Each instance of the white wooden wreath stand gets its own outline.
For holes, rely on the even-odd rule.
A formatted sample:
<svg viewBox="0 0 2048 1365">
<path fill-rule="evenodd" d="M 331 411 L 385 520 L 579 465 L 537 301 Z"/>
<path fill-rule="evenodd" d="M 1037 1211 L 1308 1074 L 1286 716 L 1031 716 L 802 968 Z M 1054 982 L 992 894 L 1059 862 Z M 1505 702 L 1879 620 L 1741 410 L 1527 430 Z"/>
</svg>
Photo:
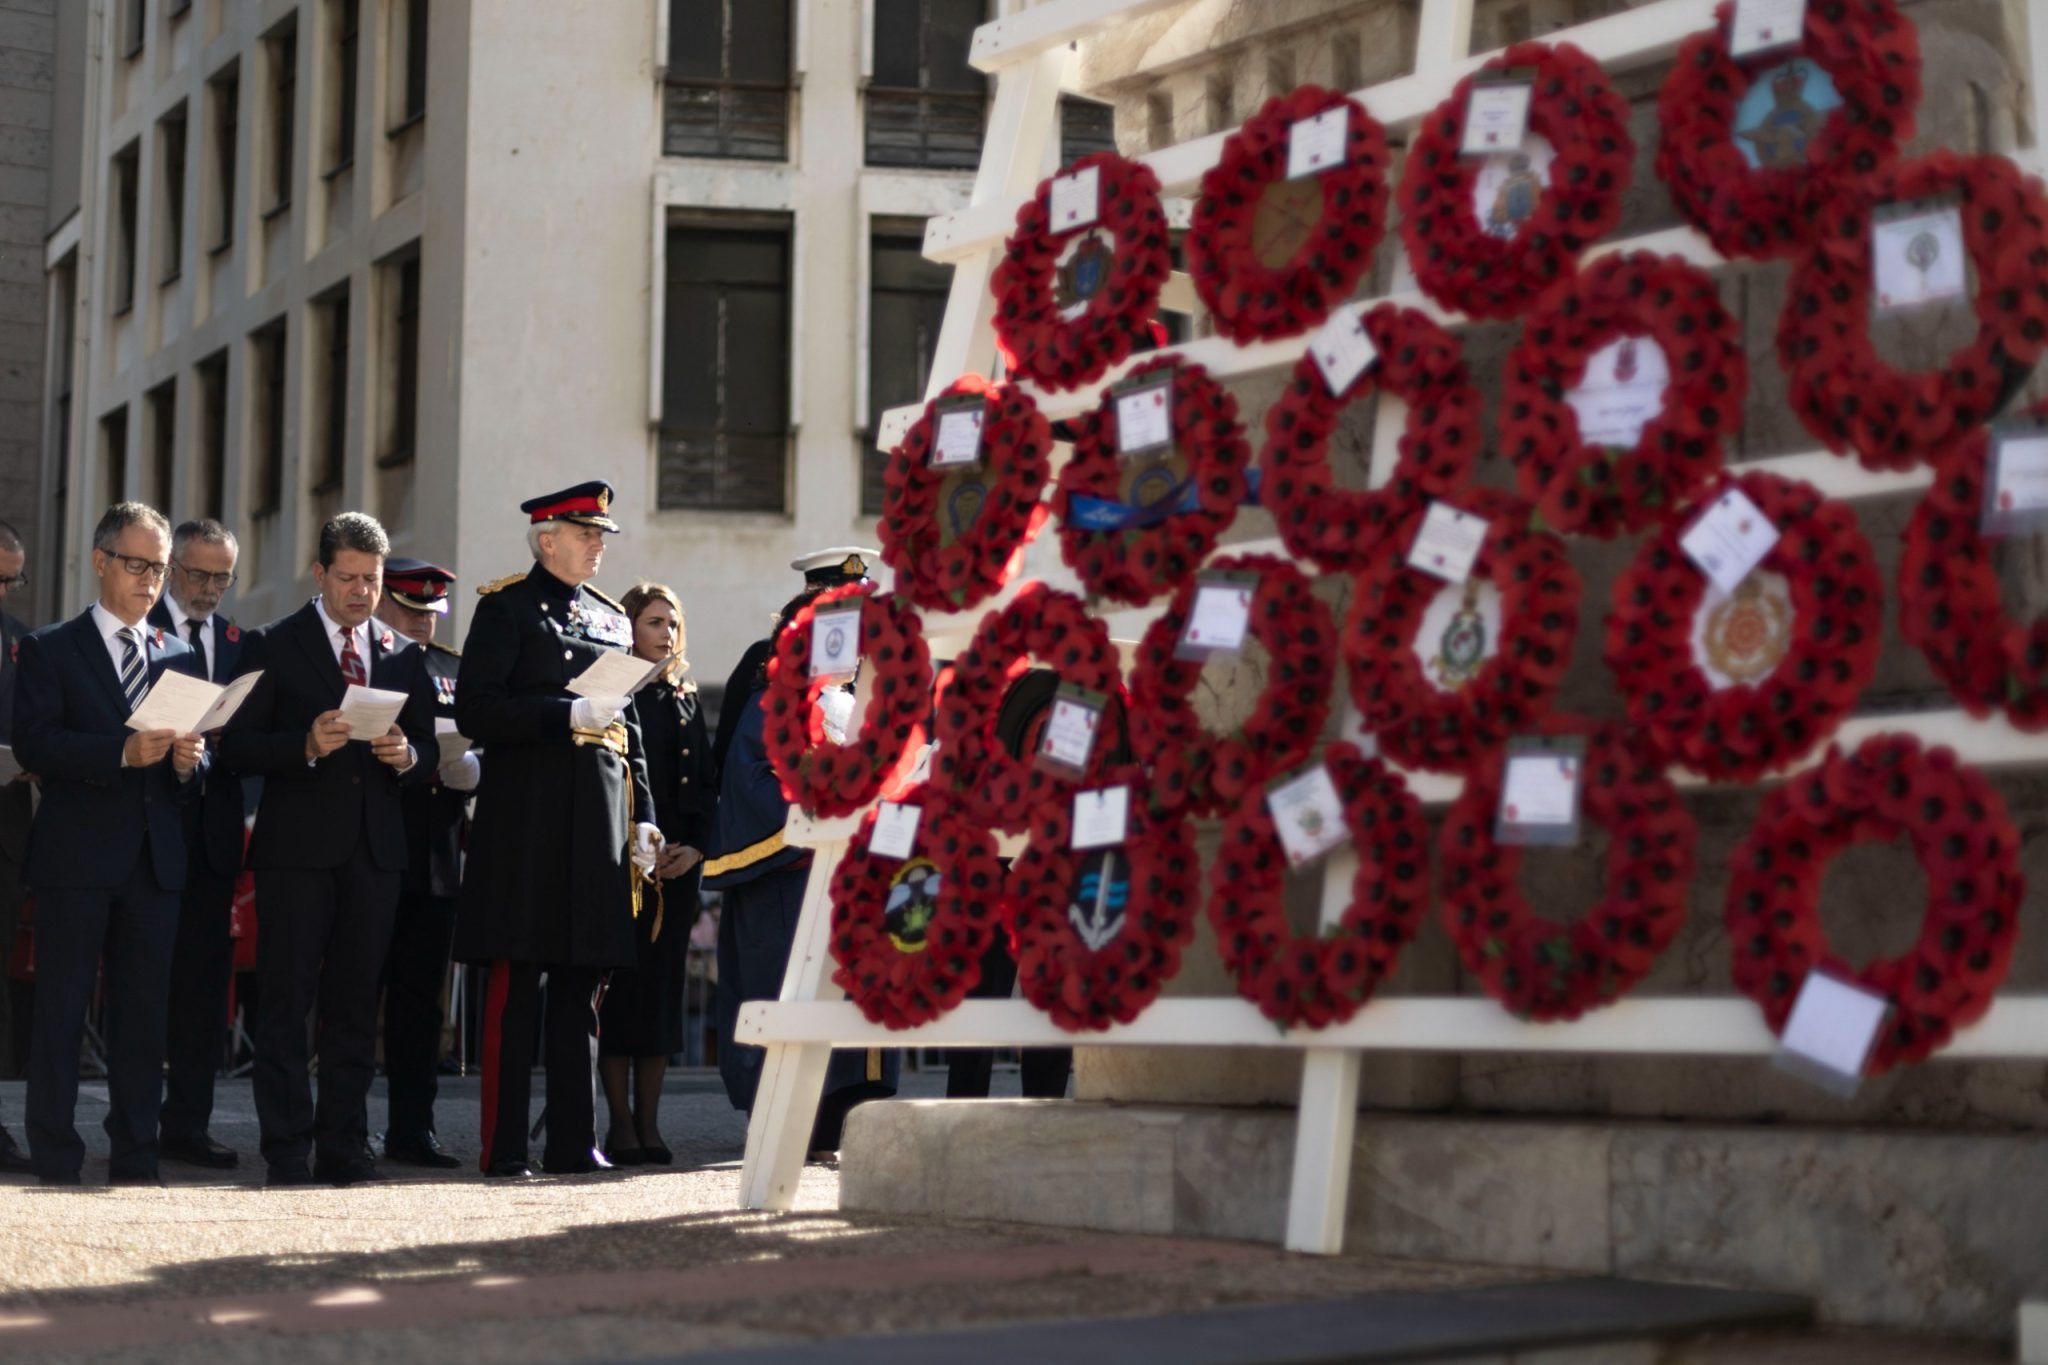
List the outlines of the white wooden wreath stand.
<svg viewBox="0 0 2048 1365">
<path fill-rule="evenodd" d="M 1767 1057 L 1777 1045 L 1747 998 L 1630 998 L 1570 1024 L 1523 1024 L 1487 997 L 1397 998 L 1375 1000 L 1343 1027 L 1283 1033 L 1242 998 L 1162 998 L 1131 1024 L 1088 1036 L 1068 1034 L 1023 1000 L 971 1000 L 915 1031 L 896 1032 L 870 1024 L 831 982 L 829 882 L 859 817 L 814 821 L 793 810 L 786 841 L 816 850 L 780 998 L 742 1007 L 736 1041 L 765 1046 L 766 1058 L 744 1155 L 743 1202 L 747 1208 L 791 1208 L 832 1046 L 963 1047 L 1052 1046 L 1236 1046 L 1302 1050 L 1304 1063 L 1285 1246 L 1330 1255 L 1341 1251 L 1362 1053 L 1369 1050 Z M 975 34 L 971 61 L 996 79 L 995 97 L 971 206 L 927 225 L 925 255 L 956 267 L 927 396 L 969 370 L 989 371 L 994 359 L 990 278 L 1019 206 L 1048 171 L 1049 138 L 1077 44 L 1115 25 L 1189 0 L 1054 0 L 986 24 Z M 1354 94 L 1389 131 L 1402 132 L 1486 59 L 1468 54 L 1474 0 L 1420 0 L 1414 73 Z M 1712 24 L 1713 0 L 1660 0 L 1547 36 L 1578 45 L 1614 73 L 1666 61 L 1686 36 Z M 1844 747 L 1878 731 L 1908 731 L 1979 766 L 2048 765 L 2048 739 L 1949 709 L 1852 720 L 1838 734 Z M 2007 995 L 1937 1059 L 2048 1059 L 2048 995 Z M 1926 472 L 1878 473 L 1818 450 L 1744 464 L 1811 483 L 1833 498 L 1865 498 L 1927 486 Z M 1214 336 L 1177 348 L 1220 380 L 1291 366 L 1304 351 L 1304 337 L 1240 347 Z M 1169 196 L 1191 194 L 1222 148 L 1220 133 L 1146 155 Z M 1706 268 L 1723 263 L 1699 233 L 1680 228 L 1595 247 L 1589 257 L 1630 248 L 1677 254 Z M 2048 133 L 2048 17 L 2036 9 L 2029 38 L 2036 136 Z M 1391 471 L 1404 415 L 1399 401 L 1380 396 L 1370 482 L 1381 485 Z M 980 612 L 926 619 L 935 658 L 959 653 L 979 619 Z M 1129 363 L 1075 394 L 1033 394 L 1048 418 L 1077 416 Z M 1325 921 L 1343 909 L 1356 857 L 1339 853 L 1324 862 Z M 1457 779 L 1410 773 L 1417 798 L 1440 803 L 1456 796 Z M 1389 300 L 1458 323 L 1416 291 L 1405 270 Z M 880 444 L 893 447 L 922 408 L 914 405 L 885 415 Z M 1176 274 L 1164 293 L 1165 306 L 1184 313 L 1199 309 L 1186 276 Z M 1113 636 L 1134 639 L 1153 612 L 1112 613 Z M 1285 553 L 1275 542 L 1226 548 Z M 2040 166 L 2039 148 L 2017 158 L 2030 169 Z M 1697 776 L 1677 770 L 1675 781 L 1698 786 Z"/>
</svg>

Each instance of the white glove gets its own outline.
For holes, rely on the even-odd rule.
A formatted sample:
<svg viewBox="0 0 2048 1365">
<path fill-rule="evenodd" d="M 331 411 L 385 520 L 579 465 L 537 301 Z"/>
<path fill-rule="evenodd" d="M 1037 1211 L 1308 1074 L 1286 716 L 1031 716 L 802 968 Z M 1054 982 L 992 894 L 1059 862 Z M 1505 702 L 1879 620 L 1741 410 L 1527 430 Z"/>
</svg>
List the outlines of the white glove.
<svg viewBox="0 0 2048 1365">
<path fill-rule="evenodd" d="M 480 783 L 481 771 L 479 759 L 474 752 L 466 751 L 455 759 L 440 766 L 438 772 L 441 783 L 450 789 L 466 793 L 475 791 Z"/>
<path fill-rule="evenodd" d="M 627 696 L 608 697 L 579 697 L 572 703 L 571 718 L 572 730 L 603 731 L 621 716 L 633 699 Z"/>
<path fill-rule="evenodd" d="M 844 744 L 846 740 L 846 729 L 854 708 L 854 696 L 852 692 L 833 686 L 820 693 L 816 703 L 821 715 L 824 731 L 828 739 L 835 744 Z"/>
<path fill-rule="evenodd" d="M 664 840 L 657 825 L 647 822 L 635 822 L 631 856 L 631 861 L 634 867 L 644 874 L 652 873 Z"/>
</svg>

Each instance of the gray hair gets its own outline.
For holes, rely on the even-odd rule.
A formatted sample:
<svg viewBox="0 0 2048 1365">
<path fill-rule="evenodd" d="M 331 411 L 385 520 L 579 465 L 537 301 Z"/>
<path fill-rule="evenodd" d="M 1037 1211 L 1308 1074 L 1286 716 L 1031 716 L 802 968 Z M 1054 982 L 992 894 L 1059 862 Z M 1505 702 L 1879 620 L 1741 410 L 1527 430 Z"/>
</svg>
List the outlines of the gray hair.
<svg viewBox="0 0 2048 1365">
<path fill-rule="evenodd" d="M 178 525 L 172 535 L 172 553 L 174 557 L 181 555 L 189 544 L 196 543 L 224 546 L 231 552 L 238 555 L 239 549 L 236 537 L 225 525 L 211 517 L 185 521 Z"/>
<path fill-rule="evenodd" d="M 365 513 L 352 511 L 339 514 L 322 525 L 318 545 L 318 562 L 323 569 L 332 567 L 338 552 L 346 550 L 386 557 L 390 554 L 390 542 L 384 529 L 376 519 Z"/>
<path fill-rule="evenodd" d="M 24 546 L 19 533 L 13 525 L 0 519 L 0 551 L 12 553 L 25 553 Z"/>
<path fill-rule="evenodd" d="M 121 534 L 130 527 L 139 525 L 147 527 L 169 537 L 171 528 L 167 518 L 155 509 L 141 502 L 123 501 L 110 505 L 98 521 L 93 534 L 93 548 L 102 553 L 113 554 Z"/>
<path fill-rule="evenodd" d="M 553 534 L 562 530 L 565 524 L 557 518 L 531 524 L 527 531 L 527 541 L 531 555 L 537 560 L 541 557 L 540 541 L 539 537 L 544 533 Z"/>
</svg>

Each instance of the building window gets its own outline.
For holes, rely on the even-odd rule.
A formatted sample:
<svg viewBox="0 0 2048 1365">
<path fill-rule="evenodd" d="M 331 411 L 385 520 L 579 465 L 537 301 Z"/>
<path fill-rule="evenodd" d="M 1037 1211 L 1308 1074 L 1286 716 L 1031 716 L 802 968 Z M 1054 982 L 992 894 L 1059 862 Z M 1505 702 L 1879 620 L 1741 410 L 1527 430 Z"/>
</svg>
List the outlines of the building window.
<svg viewBox="0 0 2048 1365">
<path fill-rule="evenodd" d="M 333 37 L 333 95 L 330 105 L 332 125 L 328 174 L 335 174 L 353 165 L 356 134 L 360 0 L 332 0 L 330 20 Z"/>
<path fill-rule="evenodd" d="M 178 279 L 182 272 L 184 233 L 187 127 L 186 107 L 182 104 L 160 122 L 160 141 L 163 193 L 162 197 L 160 275 L 161 284 L 169 284 Z"/>
<path fill-rule="evenodd" d="M 1114 135 L 1113 105 L 1076 96 L 1062 96 L 1059 103 L 1062 165 L 1069 165 L 1085 156 L 1101 152 L 1115 152 L 1117 148 Z"/>
<path fill-rule="evenodd" d="M 214 197 L 212 206 L 215 217 L 211 250 L 217 253 L 233 244 L 235 233 L 239 82 L 237 70 L 232 69 L 209 83 L 211 113 Z"/>
<path fill-rule="evenodd" d="M 296 24 L 293 20 L 269 37 L 266 43 L 271 79 L 270 137 L 270 179 L 266 216 L 287 209 L 291 202 L 294 159 L 296 78 Z"/>
<path fill-rule="evenodd" d="M 1332 78 L 1337 90 L 1349 93 L 1359 88 L 1363 81 L 1363 67 L 1360 41 L 1356 33 L 1340 32 L 1331 37 Z"/>
<path fill-rule="evenodd" d="M 1228 131 L 1236 125 L 1234 98 L 1234 83 L 1229 73 L 1217 73 L 1208 78 L 1206 92 L 1209 120 L 1209 128 L 1212 133 Z"/>
<path fill-rule="evenodd" d="M 917 221 L 879 221 L 871 233 L 868 344 L 869 436 L 862 474 L 862 512 L 880 513 L 883 496 L 882 476 L 888 456 L 872 439 L 886 410 L 919 401 L 925 393 L 950 289 L 952 269 L 926 260 L 922 253 L 923 225 Z"/>
<path fill-rule="evenodd" d="M 665 93 L 664 148 L 665 155 L 782 161 L 787 157 L 791 59 L 791 10 L 788 0 L 671 0 L 669 46 Z"/>
<path fill-rule="evenodd" d="M 251 517 L 263 517 L 281 510 L 285 459 L 287 328 L 282 318 L 252 335 L 251 359 L 255 408 L 251 428 L 253 433 L 249 507 Z"/>
<path fill-rule="evenodd" d="M 1267 54 L 1267 92 L 1269 97 L 1283 96 L 1293 90 L 1297 84 L 1295 59 L 1291 50 L 1275 50 Z"/>
<path fill-rule="evenodd" d="M 105 416 L 101 423 L 101 441 L 104 485 L 101 505 L 123 500 L 127 495 L 127 442 L 128 420 L 127 409 L 122 407 Z"/>
<path fill-rule="evenodd" d="M 172 507 L 175 464 L 177 407 L 176 380 L 170 380 L 151 390 L 147 397 L 150 426 L 150 485 L 145 498 L 160 510 Z"/>
<path fill-rule="evenodd" d="M 426 117 L 428 43 L 428 0 L 400 0 L 403 16 L 403 82 L 395 132 Z"/>
<path fill-rule="evenodd" d="M 228 352 L 223 350 L 199 362 L 196 370 L 199 395 L 199 428 L 196 434 L 200 461 L 195 480 L 199 498 L 197 510 L 200 515 L 219 519 L 225 516 L 225 478 L 228 424 Z"/>
<path fill-rule="evenodd" d="M 318 306 L 324 349 L 321 378 L 323 424 L 311 492 L 317 494 L 341 490 L 345 476 L 345 430 L 347 406 L 350 314 L 348 290 L 343 287 Z"/>
<path fill-rule="evenodd" d="M 1147 96 L 1147 131 L 1148 145 L 1151 150 L 1158 150 L 1173 145 L 1174 135 L 1173 107 L 1170 94 L 1159 90 Z"/>
<path fill-rule="evenodd" d="M 139 145 L 132 144 L 114 157 L 111 167 L 114 203 L 114 240 L 111 245 L 110 266 L 112 273 L 113 312 L 119 317 L 133 309 L 136 283 L 137 209 L 139 166 Z"/>
<path fill-rule="evenodd" d="M 866 95 L 866 164 L 971 170 L 978 165 L 988 86 L 986 78 L 967 63 L 973 32 L 985 16 L 985 0 L 874 0 L 873 78 Z"/>
<path fill-rule="evenodd" d="M 668 233 L 664 336 L 664 377 L 657 502 L 659 508 L 781 512 L 785 510 L 789 427 L 789 295 L 791 244 L 787 226 L 744 230 L 675 226 Z"/>
<path fill-rule="evenodd" d="M 380 406 L 383 417 L 377 465 L 388 469 L 414 461 L 417 450 L 419 383 L 421 276 L 418 255 L 384 266 L 387 319 L 384 334 L 384 393 L 388 400 Z"/>
<path fill-rule="evenodd" d="M 146 0 L 121 0 L 123 55 L 128 58 L 135 58 L 144 50 L 146 37 Z"/>
</svg>

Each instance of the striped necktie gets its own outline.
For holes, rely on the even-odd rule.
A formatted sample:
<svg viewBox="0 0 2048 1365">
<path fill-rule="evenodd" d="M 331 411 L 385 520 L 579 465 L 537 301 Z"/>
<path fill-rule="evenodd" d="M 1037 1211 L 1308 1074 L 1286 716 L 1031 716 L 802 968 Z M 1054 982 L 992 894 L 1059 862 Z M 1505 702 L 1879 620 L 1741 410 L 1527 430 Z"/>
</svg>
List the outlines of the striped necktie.
<svg viewBox="0 0 2048 1365">
<path fill-rule="evenodd" d="M 121 680 L 131 714 L 139 707 L 147 691 L 147 670 L 140 646 L 139 631 L 133 627 L 124 627 L 119 632 L 123 642 Z"/>
</svg>

